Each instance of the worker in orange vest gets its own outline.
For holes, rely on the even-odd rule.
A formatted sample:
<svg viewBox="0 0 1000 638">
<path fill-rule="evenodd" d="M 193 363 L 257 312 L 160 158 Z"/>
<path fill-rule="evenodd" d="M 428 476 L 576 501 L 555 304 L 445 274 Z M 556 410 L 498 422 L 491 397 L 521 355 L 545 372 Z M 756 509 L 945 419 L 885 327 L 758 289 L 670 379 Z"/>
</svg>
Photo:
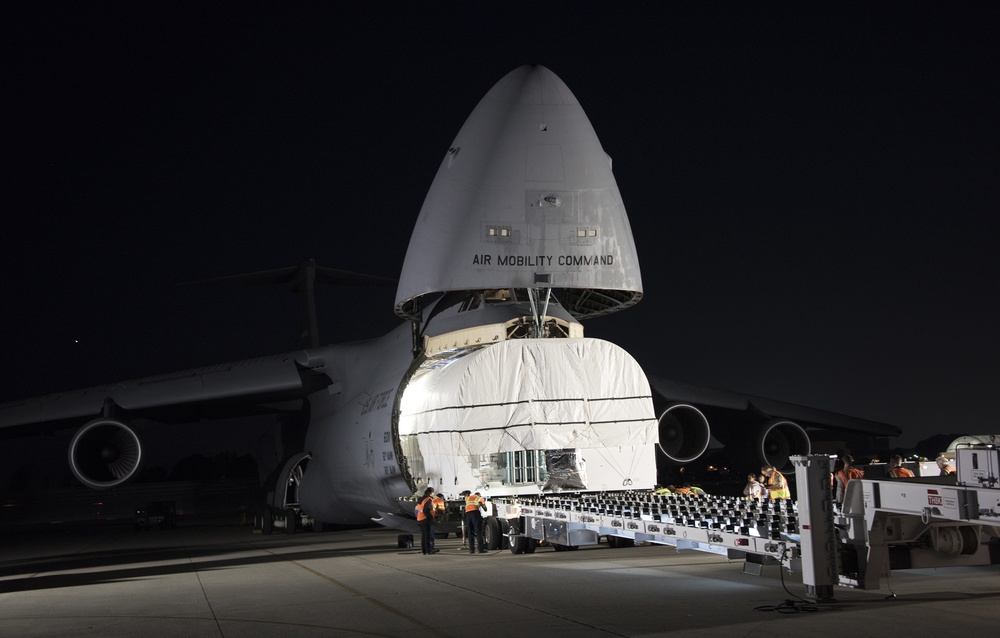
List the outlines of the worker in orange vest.
<svg viewBox="0 0 1000 638">
<path fill-rule="evenodd" d="M 914 476 L 912 471 L 902 466 L 903 461 L 901 455 L 893 455 L 890 459 L 889 465 L 890 469 L 890 475 L 895 478 L 913 478 Z"/>
<path fill-rule="evenodd" d="M 846 454 L 842 457 L 843 467 L 836 474 L 836 479 L 837 483 L 836 490 L 836 500 L 838 504 L 842 505 L 845 499 L 847 486 L 850 481 L 863 478 L 865 472 L 853 466 L 854 460 L 850 454 Z"/>
<path fill-rule="evenodd" d="M 425 491 L 422 499 L 418 504 L 416 508 L 416 515 L 417 521 L 421 534 L 421 544 L 422 554 L 430 554 L 439 552 L 433 546 L 432 542 L 433 534 L 432 528 L 433 518 L 433 496 L 434 492 L 433 488 L 428 487 Z"/>
<path fill-rule="evenodd" d="M 940 472 L 939 476 L 949 476 L 954 474 L 955 470 L 950 467 L 948 459 L 943 455 L 939 455 L 936 460 L 937 465 L 939 466 Z"/>
<path fill-rule="evenodd" d="M 432 519 L 430 527 L 430 542 L 432 553 L 437 553 L 435 540 L 436 530 L 436 523 L 444 519 L 446 511 L 446 502 L 443 494 L 439 493 L 432 498 Z"/>
<path fill-rule="evenodd" d="M 465 520 L 470 554 L 475 554 L 477 539 L 480 553 L 487 553 L 484 541 L 483 532 L 483 521 L 481 511 L 486 509 L 485 499 L 478 492 L 472 493 L 465 491 Z"/>
</svg>

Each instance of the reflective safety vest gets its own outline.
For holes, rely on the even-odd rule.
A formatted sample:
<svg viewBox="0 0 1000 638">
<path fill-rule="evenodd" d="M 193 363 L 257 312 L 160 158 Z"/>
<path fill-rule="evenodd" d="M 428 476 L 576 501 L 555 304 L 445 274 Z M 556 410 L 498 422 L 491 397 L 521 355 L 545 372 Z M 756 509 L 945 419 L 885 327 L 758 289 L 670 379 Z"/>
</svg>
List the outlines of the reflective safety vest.
<svg viewBox="0 0 1000 638">
<path fill-rule="evenodd" d="M 417 507 L 417 521 L 420 522 L 428 520 L 428 516 L 425 513 L 425 509 L 428 503 L 433 500 L 431 496 L 427 496 L 421 501 Z"/>
<path fill-rule="evenodd" d="M 770 499 L 790 498 L 790 491 L 787 486 L 787 482 L 784 476 L 779 472 L 776 469 L 768 479 L 767 487 Z"/>
<path fill-rule="evenodd" d="M 465 513 L 473 512 L 479 509 L 481 505 L 485 503 L 485 499 L 477 494 L 471 494 L 465 497 Z"/>
<path fill-rule="evenodd" d="M 846 492 L 846 486 L 850 480 L 859 479 L 863 478 L 864 472 L 858 468 L 850 467 L 851 468 L 842 469 L 837 472 L 837 476 L 840 480 Z"/>
<path fill-rule="evenodd" d="M 912 471 L 906 468 L 899 466 L 896 467 L 893 467 L 890 471 L 893 477 L 898 478 L 911 478 L 915 476 Z"/>
<path fill-rule="evenodd" d="M 435 519 L 440 514 L 444 515 L 446 508 L 445 499 L 439 497 L 435 497 L 432 501 Z"/>
</svg>

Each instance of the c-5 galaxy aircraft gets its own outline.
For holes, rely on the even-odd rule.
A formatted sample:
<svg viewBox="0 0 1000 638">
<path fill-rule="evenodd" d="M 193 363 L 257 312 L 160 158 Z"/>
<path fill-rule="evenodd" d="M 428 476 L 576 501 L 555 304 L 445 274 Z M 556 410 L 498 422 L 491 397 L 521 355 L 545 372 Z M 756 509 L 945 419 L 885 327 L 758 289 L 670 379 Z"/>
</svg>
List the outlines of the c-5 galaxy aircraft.
<svg viewBox="0 0 1000 638">
<path fill-rule="evenodd" d="M 396 293 L 395 312 L 405 321 L 394 331 L 373 340 L 307 348 L 299 351 L 39 397 L 0 406 L 0 427 L 28 429 L 44 424 L 78 428 L 67 453 L 73 473 L 82 483 L 97 489 L 117 486 L 136 474 L 143 450 L 132 424 L 139 420 L 161 422 L 272 413 L 285 429 L 290 444 L 269 480 L 269 521 L 289 525 L 298 514 L 323 523 L 358 524 L 376 520 L 395 527 L 413 511 L 409 498 L 429 485 L 453 499 L 464 489 L 477 488 L 490 495 L 652 488 L 656 481 L 656 455 L 681 464 L 704 454 L 712 436 L 756 462 L 784 466 L 789 455 L 809 453 L 808 426 L 887 436 L 900 433 L 888 425 L 723 391 L 695 388 L 647 376 L 630 354 L 612 343 L 584 336 L 582 321 L 632 307 L 643 297 L 639 263 L 627 215 L 608 158 L 580 104 L 564 83 L 545 66 L 523 66 L 507 74 L 483 97 L 448 148 L 414 227 Z"/>
</svg>

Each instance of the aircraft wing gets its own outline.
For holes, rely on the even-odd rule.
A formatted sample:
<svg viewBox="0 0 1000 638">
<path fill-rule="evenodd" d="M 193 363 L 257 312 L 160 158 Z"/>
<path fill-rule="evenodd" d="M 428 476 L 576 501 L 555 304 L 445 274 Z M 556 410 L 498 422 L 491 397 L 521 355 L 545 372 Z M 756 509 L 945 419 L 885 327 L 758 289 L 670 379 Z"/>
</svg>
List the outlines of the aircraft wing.
<svg viewBox="0 0 1000 638">
<path fill-rule="evenodd" d="M 681 383 L 660 377 L 649 377 L 655 407 L 660 418 L 660 447 L 671 460 L 682 464 L 702 455 L 713 436 L 729 450 L 728 456 L 780 467 L 786 464 L 788 456 L 809 453 L 810 445 L 806 428 L 833 430 L 849 435 L 863 435 L 879 437 L 892 437 L 901 435 L 901 428 L 890 424 L 747 394 Z"/>
<path fill-rule="evenodd" d="M 50 424 L 103 416 L 109 416 L 108 412 L 150 417 L 169 416 L 194 407 L 211 410 L 211 406 L 224 404 L 231 409 L 235 405 L 254 406 L 304 397 L 312 391 L 331 384 L 331 380 L 325 373 L 325 362 L 321 351 L 304 350 L 285 354 L 234 362 L 36 397 L 0 404 L 0 430 L 42 424 Z"/>
</svg>

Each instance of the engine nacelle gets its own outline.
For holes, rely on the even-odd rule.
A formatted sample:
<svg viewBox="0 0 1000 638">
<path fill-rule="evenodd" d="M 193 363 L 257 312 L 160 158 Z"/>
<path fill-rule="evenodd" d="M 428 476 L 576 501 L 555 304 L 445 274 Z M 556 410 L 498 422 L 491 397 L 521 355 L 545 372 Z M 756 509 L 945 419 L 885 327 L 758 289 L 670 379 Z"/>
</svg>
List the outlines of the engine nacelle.
<svg viewBox="0 0 1000 638">
<path fill-rule="evenodd" d="M 764 465 L 770 465 L 780 469 L 787 467 L 790 463 L 790 457 L 798 455 L 805 456 L 809 455 L 811 451 L 811 443 L 805 430 L 795 422 L 780 419 L 767 422 L 758 432 L 755 444 L 755 451 Z"/>
<path fill-rule="evenodd" d="M 672 461 L 679 463 L 688 463 L 700 457 L 708 448 L 710 441 L 710 429 L 708 421 L 702 412 L 692 405 L 684 404 L 672 404 L 658 418 L 658 447 Z"/>
<path fill-rule="evenodd" d="M 100 417 L 89 422 L 77 431 L 70 444 L 68 454 L 69 465 L 74 475 L 85 485 L 94 489 L 104 489 L 117 486 L 126 482 L 136 473 L 141 461 L 142 451 L 138 437 L 132 429 L 124 423 L 113 419 Z"/>
</svg>

